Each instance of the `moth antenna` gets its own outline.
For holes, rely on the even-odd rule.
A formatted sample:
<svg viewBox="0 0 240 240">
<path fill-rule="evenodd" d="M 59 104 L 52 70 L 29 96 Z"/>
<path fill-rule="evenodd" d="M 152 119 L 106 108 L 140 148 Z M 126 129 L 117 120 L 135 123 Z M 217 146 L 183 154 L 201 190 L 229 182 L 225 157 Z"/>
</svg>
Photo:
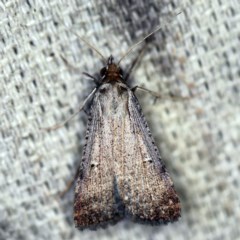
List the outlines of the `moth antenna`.
<svg viewBox="0 0 240 240">
<path fill-rule="evenodd" d="M 101 58 L 104 62 L 105 64 L 107 61 L 107 59 L 102 55 L 104 54 L 100 54 L 102 53 L 92 45 L 86 40 L 78 34 L 75 32 L 71 30 L 71 32 L 72 32 L 82 41 L 91 49 L 97 53 Z"/>
<path fill-rule="evenodd" d="M 154 30 L 138 42 L 129 48 L 125 54 L 121 57 L 117 64 L 119 67 L 120 62 L 127 56 L 131 53 L 134 48 L 142 43 L 149 37 L 158 31 L 165 25 L 167 24 L 165 23 L 162 25 L 160 25 Z M 180 12 L 175 15 L 177 16 L 182 13 Z"/>
</svg>

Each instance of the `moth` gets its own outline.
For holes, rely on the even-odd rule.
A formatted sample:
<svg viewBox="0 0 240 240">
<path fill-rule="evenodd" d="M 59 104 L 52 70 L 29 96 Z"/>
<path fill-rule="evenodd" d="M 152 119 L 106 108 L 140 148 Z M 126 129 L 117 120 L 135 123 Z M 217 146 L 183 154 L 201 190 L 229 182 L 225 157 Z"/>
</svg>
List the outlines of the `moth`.
<svg viewBox="0 0 240 240">
<path fill-rule="evenodd" d="M 79 169 L 75 188 L 74 215 L 75 226 L 80 229 L 95 229 L 98 227 L 104 227 L 109 223 L 115 223 L 124 218 L 128 218 L 134 221 L 142 223 L 158 224 L 172 222 L 178 220 L 181 214 L 181 210 L 180 201 L 175 189 L 172 181 L 163 163 L 137 98 L 133 92 L 138 88 L 153 93 L 155 93 L 139 86 L 131 88 L 128 80 L 129 72 L 125 75 L 120 66 L 121 60 L 127 56 L 134 48 L 160 29 L 163 26 L 159 26 L 152 32 L 145 37 L 130 48 L 116 64 L 112 56 L 106 60 L 102 54 L 87 41 L 75 33 L 78 37 L 101 57 L 106 65 L 100 71 L 100 77 L 97 79 L 86 72 L 85 74 L 94 80 L 96 86 L 83 103 L 79 110 L 61 124 L 43 130 L 52 130 L 61 127 L 75 116 L 78 112 L 82 110 L 87 103 L 89 107 L 86 140 Z M 130 71 L 137 62 L 136 60 L 130 69 Z M 69 65 L 67 61 L 62 57 L 66 64 Z"/>
<path fill-rule="evenodd" d="M 100 70 L 100 79 L 95 79 L 97 84 L 89 99 L 90 105 L 86 137 L 86 143 L 84 147 L 78 176 L 75 188 L 74 215 L 75 226 L 81 229 L 88 228 L 95 228 L 99 226 L 104 226 L 109 223 L 115 223 L 124 218 L 129 218 L 134 221 L 139 222 L 146 222 L 152 224 L 164 223 L 176 221 L 180 216 L 181 207 L 179 198 L 176 192 L 172 181 L 162 161 L 147 123 L 144 117 L 138 100 L 128 82 L 124 77 L 124 73 L 119 64 L 115 62 L 111 55 L 107 61 L 105 66 Z"/>
</svg>

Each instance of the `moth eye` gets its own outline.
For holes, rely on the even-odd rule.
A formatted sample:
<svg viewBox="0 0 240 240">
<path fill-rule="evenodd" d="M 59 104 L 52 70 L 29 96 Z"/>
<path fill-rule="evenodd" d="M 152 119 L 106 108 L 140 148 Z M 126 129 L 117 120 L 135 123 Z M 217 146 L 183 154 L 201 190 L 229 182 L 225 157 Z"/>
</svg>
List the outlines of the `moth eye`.
<svg viewBox="0 0 240 240">
<path fill-rule="evenodd" d="M 106 71 L 106 67 L 105 67 L 101 69 L 100 72 L 101 77 L 103 77 L 105 75 Z"/>
</svg>

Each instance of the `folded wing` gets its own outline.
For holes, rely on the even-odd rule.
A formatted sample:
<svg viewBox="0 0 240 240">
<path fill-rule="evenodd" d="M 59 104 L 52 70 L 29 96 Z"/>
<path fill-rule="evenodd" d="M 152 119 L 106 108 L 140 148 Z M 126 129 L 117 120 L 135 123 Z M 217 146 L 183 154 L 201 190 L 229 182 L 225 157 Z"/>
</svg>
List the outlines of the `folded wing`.
<svg viewBox="0 0 240 240">
<path fill-rule="evenodd" d="M 117 87 L 113 85 L 106 85 L 101 92 L 97 92 L 93 100 L 92 109 L 88 123 L 87 142 L 84 149 L 80 172 L 75 191 L 74 218 L 76 226 L 81 228 L 102 225 L 110 221 L 115 222 L 127 215 L 136 221 L 165 222 L 177 220 L 180 215 L 180 204 L 172 182 L 161 161 L 159 153 L 155 145 L 146 122 L 141 112 L 140 107 L 136 98 L 130 89 L 126 88 L 121 90 Z"/>
<path fill-rule="evenodd" d="M 125 123 L 125 132 L 128 137 L 122 138 L 122 146 L 127 146 L 122 153 L 124 157 L 124 162 L 118 172 L 117 180 L 120 198 L 122 199 L 127 214 L 137 221 L 150 221 L 154 223 L 173 221 L 177 220 L 180 216 L 180 203 L 172 182 L 160 158 L 160 155 L 152 137 L 149 128 L 143 115 L 139 104 L 133 93 L 129 89 L 128 94 L 128 100 L 129 122 Z"/>
</svg>

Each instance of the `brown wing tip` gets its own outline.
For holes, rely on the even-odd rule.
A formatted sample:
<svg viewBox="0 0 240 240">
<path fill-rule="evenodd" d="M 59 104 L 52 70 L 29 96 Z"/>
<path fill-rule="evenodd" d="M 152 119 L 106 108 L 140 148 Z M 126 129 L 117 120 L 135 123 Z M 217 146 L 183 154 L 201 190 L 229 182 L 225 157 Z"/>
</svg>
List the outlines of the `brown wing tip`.
<svg viewBox="0 0 240 240">
<path fill-rule="evenodd" d="M 124 209 L 121 209 L 121 204 L 116 203 L 112 205 L 110 201 L 108 201 L 105 203 L 101 202 L 100 204 L 94 204 L 94 201 L 90 201 L 93 203 L 89 205 L 89 198 L 88 200 L 80 202 L 76 201 L 74 207 L 74 217 L 75 227 L 81 230 L 87 229 L 94 230 L 95 230 L 100 227 L 101 228 L 105 228 L 109 225 L 111 225 L 115 224 L 119 221 L 124 218 Z"/>
<path fill-rule="evenodd" d="M 79 230 L 83 230 L 87 229 L 92 230 L 96 230 L 99 228 L 105 228 L 109 226 L 109 225 L 113 225 L 120 221 L 123 217 L 122 215 L 116 214 L 113 216 L 109 216 L 105 215 L 104 217 L 103 213 L 96 213 L 95 211 L 94 215 L 92 215 L 88 214 L 90 213 L 78 215 L 80 214 L 77 211 L 74 216 L 75 227 L 79 229 Z"/>
<path fill-rule="evenodd" d="M 152 225 L 157 225 L 164 224 L 177 221 L 181 216 L 181 209 L 180 202 L 174 202 L 176 203 L 172 203 L 169 205 L 157 206 L 153 206 L 149 205 L 147 210 L 146 212 L 146 208 L 144 213 L 148 213 L 147 214 L 140 215 L 142 214 L 135 215 L 131 215 L 133 216 L 131 217 L 134 222 L 144 223 Z"/>
<path fill-rule="evenodd" d="M 140 214 L 134 215 L 125 211 L 108 212 L 94 211 L 94 212 L 89 209 L 86 211 L 80 210 L 76 210 L 74 216 L 75 227 L 81 230 L 87 229 L 91 230 L 95 230 L 98 228 L 105 228 L 109 226 L 109 225 L 113 225 L 123 219 L 131 219 L 133 222 L 142 224 L 159 225 L 177 221 L 181 216 L 181 209 L 179 201 L 177 197 L 175 202 L 168 199 L 168 205 L 159 206 L 154 209 L 151 205 L 147 204 L 145 209 L 143 215 Z M 147 207 L 147 212 L 146 210 Z M 141 209 L 140 210 L 141 213 Z"/>
<path fill-rule="evenodd" d="M 130 218 L 135 222 L 146 223 L 152 225 L 157 225 L 170 222 L 174 222 L 178 220 L 181 216 L 181 206 L 179 198 L 173 186 L 169 186 L 166 191 L 163 191 L 161 195 L 155 196 L 154 197 L 149 194 L 145 194 L 140 200 L 139 202 L 132 204 L 128 208 Z"/>
</svg>

